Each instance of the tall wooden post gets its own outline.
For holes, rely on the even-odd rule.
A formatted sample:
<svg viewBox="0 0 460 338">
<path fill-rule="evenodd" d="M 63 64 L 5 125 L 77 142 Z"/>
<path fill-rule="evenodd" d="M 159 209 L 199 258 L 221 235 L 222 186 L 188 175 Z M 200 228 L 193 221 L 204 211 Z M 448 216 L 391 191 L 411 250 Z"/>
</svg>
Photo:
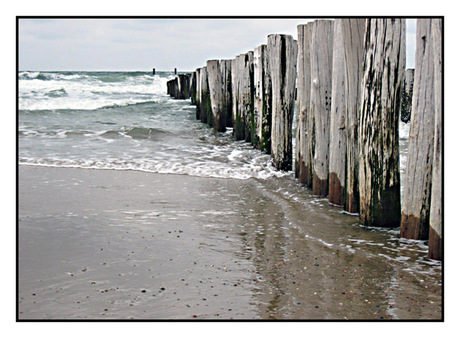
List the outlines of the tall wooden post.
<svg viewBox="0 0 460 338">
<path fill-rule="evenodd" d="M 433 149 L 435 127 L 434 71 L 432 33 L 432 19 L 417 19 L 416 48 L 416 60 L 413 99 L 409 139 L 409 146 L 402 204 L 401 237 L 413 239 L 428 239 L 429 231 L 430 206 L 431 196 Z"/>
<path fill-rule="evenodd" d="M 342 27 L 341 18 L 334 21 L 334 37 L 332 75 L 332 87 L 330 140 L 329 171 L 329 202 L 336 205 L 344 206 L 344 193 L 346 156 L 346 140 L 345 121 L 346 117 L 345 104 L 345 71 L 344 48 L 342 32 Z"/>
<path fill-rule="evenodd" d="M 435 110 L 435 124 L 434 147 L 433 163 L 432 184 L 430 212 L 429 249 L 429 258 L 443 260 L 443 217 L 442 213 L 443 207 L 443 181 L 442 177 L 443 169 L 442 167 L 443 153 L 443 66 L 442 61 L 443 57 L 442 53 L 443 49 L 442 36 L 442 24 L 441 19 L 432 19 L 432 37 L 434 69 L 434 88 Z"/>
<path fill-rule="evenodd" d="M 310 60 L 311 52 L 311 36 L 314 23 L 312 22 L 305 25 L 297 25 L 298 37 L 298 57 L 297 100 L 297 115 L 296 145 L 295 158 L 295 175 L 301 183 L 306 184 L 310 189 L 313 185 L 312 167 L 313 157 L 312 151 L 314 147 L 314 120 L 310 110 L 311 80 L 311 64 Z"/>
<path fill-rule="evenodd" d="M 206 67 L 202 67 L 200 71 L 200 89 L 201 93 L 200 102 L 200 117 L 202 123 L 212 123 L 211 118 L 212 120 L 212 115 L 210 103 L 209 87 L 208 82 L 208 76 Z"/>
<path fill-rule="evenodd" d="M 220 132 L 224 132 L 226 129 L 226 115 L 224 111 L 223 90 L 223 84 L 220 61 L 218 60 L 208 60 L 207 63 L 208 79 L 210 95 L 211 103 L 211 109 L 213 117 L 213 126 L 216 131 Z"/>
<path fill-rule="evenodd" d="M 267 108 L 266 101 L 267 103 L 265 84 L 265 77 L 269 75 L 266 73 L 267 69 L 265 65 L 267 62 L 267 46 L 264 44 L 254 49 L 254 115 L 255 135 L 253 139 L 255 148 L 265 151 L 267 143 L 267 135 L 266 130 L 271 128 L 266 124 L 271 124 L 271 120 L 269 121 L 267 114 Z"/>
<path fill-rule="evenodd" d="M 240 64 L 241 54 L 234 59 L 232 59 L 231 66 L 231 72 L 232 94 L 232 115 L 233 135 L 236 140 L 244 140 L 244 133 L 243 120 L 241 119 L 239 105 L 240 107 L 240 93 L 239 95 L 240 87 L 239 75 L 240 71 Z"/>
<path fill-rule="evenodd" d="M 265 51 L 265 56 L 262 63 L 264 76 L 263 77 L 263 89 L 264 93 L 263 95 L 262 114 L 260 144 L 260 150 L 265 152 L 271 155 L 271 145 L 272 123 L 272 112 L 273 108 L 272 95 L 272 84 L 268 51 Z"/>
<path fill-rule="evenodd" d="M 220 66 L 221 66 L 222 79 L 223 91 L 223 109 L 225 113 L 226 117 L 226 127 L 233 127 L 232 110 L 232 85 L 231 70 L 232 60 L 221 60 Z"/>
<path fill-rule="evenodd" d="M 405 19 L 369 19 L 366 26 L 365 55 L 361 103 L 362 110 L 359 121 L 359 142 L 360 148 L 359 171 L 360 217 L 363 224 L 371 226 L 394 227 L 399 226 L 401 219 L 399 153 L 399 117 L 405 70 L 405 45 L 406 38 Z"/>
<path fill-rule="evenodd" d="M 314 116 L 314 123 L 315 127 L 314 131 L 315 143 L 313 163 L 313 194 L 321 196 L 327 196 L 329 191 L 328 185 L 329 161 L 330 125 L 331 103 L 332 81 L 332 61 L 333 49 L 334 21 L 330 20 L 318 20 L 314 22 L 312 34 L 311 59 L 311 76 L 312 80 L 310 108 L 311 112 Z"/>
<path fill-rule="evenodd" d="M 250 51 L 245 54 L 244 62 L 244 70 L 242 74 L 242 86 L 240 87 L 242 90 L 242 99 L 243 105 L 240 107 L 243 109 L 242 114 L 245 119 L 245 140 L 254 144 L 253 138 L 255 134 L 254 117 L 254 51 Z"/>
<path fill-rule="evenodd" d="M 346 114 L 345 127 L 347 137 L 346 156 L 346 169 L 345 196 L 345 204 L 344 209 L 351 213 L 355 213 L 359 211 L 359 191 L 358 178 L 359 174 L 358 165 L 358 118 L 360 110 L 359 104 L 362 90 L 361 85 L 363 70 L 362 66 L 364 55 L 364 39 L 366 19 L 341 19 L 344 44 L 345 70 L 345 110 Z"/>
<path fill-rule="evenodd" d="M 201 120 L 201 75 L 201 68 L 197 68 L 195 72 L 196 74 L 196 118 L 197 120 Z"/>
<path fill-rule="evenodd" d="M 292 127 L 294 108 L 297 55 L 297 42 L 289 35 L 273 34 L 268 36 L 267 43 L 267 48 L 270 66 L 270 75 L 272 83 L 272 102 L 273 106 L 272 115 L 271 148 L 271 155 L 277 169 L 287 171 L 292 170 Z"/>
<path fill-rule="evenodd" d="M 233 108 L 232 112 L 233 118 L 233 132 L 236 140 L 242 140 L 251 141 L 251 120 L 253 116 L 253 52 L 252 51 L 245 54 L 239 54 L 232 63 L 232 82 L 233 104 Z"/>
</svg>

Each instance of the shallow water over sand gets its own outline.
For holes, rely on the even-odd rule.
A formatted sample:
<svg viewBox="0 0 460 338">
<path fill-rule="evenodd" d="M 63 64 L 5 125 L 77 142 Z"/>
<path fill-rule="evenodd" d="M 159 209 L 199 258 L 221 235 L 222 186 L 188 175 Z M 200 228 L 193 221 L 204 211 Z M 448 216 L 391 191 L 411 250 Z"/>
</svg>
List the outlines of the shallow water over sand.
<svg viewBox="0 0 460 338">
<path fill-rule="evenodd" d="M 427 259 L 427 243 L 399 239 L 399 231 L 361 227 L 356 216 L 344 214 L 340 209 L 328 204 L 327 200 L 314 197 L 291 176 L 244 180 L 208 178 L 179 175 L 146 173 L 131 171 L 97 170 L 19 166 L 19 319 L 66 319 L 388 319 L 440 319 L 442 295 L 441 263 Z"/>
</svg>

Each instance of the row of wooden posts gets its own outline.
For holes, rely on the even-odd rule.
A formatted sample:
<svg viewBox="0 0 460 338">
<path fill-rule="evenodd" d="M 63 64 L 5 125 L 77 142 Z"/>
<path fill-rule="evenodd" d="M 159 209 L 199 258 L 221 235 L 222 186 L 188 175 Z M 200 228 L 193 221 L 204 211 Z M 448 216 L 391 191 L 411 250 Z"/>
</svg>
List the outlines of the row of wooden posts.
<svg viewBox="0 0 460 338">
<path fill-rule="evenodd" d="M 196 118 L 222 132 L 232 126 L 235 140 L 245 140 L 257 148 L 270 154 L 278 170 L 294 170 L 296 178 L 319 196 L 328 196 L 330 203 L 343 207 L 348 213 L 359 213 L 361 222 L 368 226 L 401 227 L 401 237 L 429 241 L 429 258 L 442 259 L 443 254 L 442 125 L 443 108 L 442 19 L 417 19 L 416 68 L 412 73 L 414 78 L 408 155 L 403 197 L 401 201 L 399 150 L 399 123 L 404 97 L 404 89 L 406 50 L 406 32 L 405 19 L 393 18 L 382 19 L 344 18 L 333 20 L 319 20 L 298 26 L 298 42 L 288 35 L 274 34 L 268 36 L 267 43 L 231 60 L 211 60 L 191 74 L 181 75 L 168 83 L 168 93 L 175 98 L 191 97 L 192 104 L 196 105 Z M 296 127 L 294 157 L 292 143 L 292 131 L 295 103 L 296 107 Z"/>
</svg>

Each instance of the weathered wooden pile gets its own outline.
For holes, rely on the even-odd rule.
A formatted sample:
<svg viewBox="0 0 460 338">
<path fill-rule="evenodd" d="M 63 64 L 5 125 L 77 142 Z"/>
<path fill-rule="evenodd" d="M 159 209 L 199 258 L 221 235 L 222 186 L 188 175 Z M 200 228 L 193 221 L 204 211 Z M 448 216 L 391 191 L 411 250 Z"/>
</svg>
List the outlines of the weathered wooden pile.
<svg viewBox="0 0 460 338">
<path fill-rule="evenodd" d="M 442 260 L 442 97 L 442 19 L 418 19 L 417 26 L 416 71 L 405 70 L 406 31 L 405 20 L 396 18 L 380 19 L 343 18 L 334 20 L 319 20 L 298 26 L 298 42 L 288 35 L 274 34 L 268 36 L 267 43 L 231 60 L 211 60 L 192 74 L 188 83 L 197 118 L 221 132 L 232 126 L 235 140 L 245 140 L 257 148 L 270 154 L 277 169 L 286 171 L 294 169 L 296 178 L 316 195 L 327 197 L 331 204 L 340 206 L 350 213 L 358 213 L 363 224 L 371 226 L 392 227 L 401 226 L 401 237 L 429 240 L 429 257 Z M 399 156 L 399 122 L 401 111 L 408 110 L 412 106 L 407 171 L 402 200 L 401 195 Z M 293 166 L 292 132 L 295 102 L 297 106 L 294 160 Z M 413 90 L 412 105 L 407 102 Z M 412 91 L 411 73 L 414 79 Z"/>
<path fill-rule="evenodd" d="M 176 99 L 186 99 L 190 98 L 191 94 L 191 83 L 192 81 L 191 74 L 179 74 L 177 77 L 167 82 L 167 94 Z"/>
</svg>

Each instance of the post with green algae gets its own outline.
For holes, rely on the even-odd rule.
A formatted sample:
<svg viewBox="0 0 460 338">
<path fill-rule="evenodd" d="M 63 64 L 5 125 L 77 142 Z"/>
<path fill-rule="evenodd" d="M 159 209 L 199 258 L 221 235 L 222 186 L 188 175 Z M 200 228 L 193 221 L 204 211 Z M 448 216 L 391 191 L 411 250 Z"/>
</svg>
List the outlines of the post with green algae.
<svg viewBox="0 0 460 338">
<path fill-rule="evenodd" d="M 366 23 L 364 71 L 362 84 L 361 111 L 358 125 L 359 155 L 359 179 L 360 217 L 362 224 L 371 226 L 392 227 L 399 226 L 401 218 L 399 151 L 399 117 L 405 70 L 405 51 L 406 31 L 404 19 L 368 19 Z"/>
<path fill-rule="evenodd" d="M 401 237 L 412 239 L 425 240 L 429 238 L 430 207 L 432 184 L 432 167 L 434 150 L 435 118 L 434 73 L 434 50 L 432 34 L 433 19 L 417 19 L 415 72 L 412 110 L 411 117 L 406 173 L 402 203 Z"/>
<path fill-rule="evenodd" d="M 271 142 L 271 156 L 275 166 L 279 170 L 287 171 L 292 170 L 292 126 L 294 109 L 297 55 L 297 42 L 291 35 L 273 34 L 268 36 L 267 41 L 267 49 L 269 61 L 271 84 L 272 82 L 272 119 Z"/>
<path fill-rule="evenodd" d="M 330 20 L 318 20 L 314 22 L 312 33 L 311 60 L 311 76 L 312 80 L 310 103 L 310 111 L 314 116 L 314 151 L 312 171 L 313 177 L 313 194 L 321 196 L 327 196 L 329 192 L 328 184 L 329 164 L 330 128 L 331 103 L 332 81 L 332 65 L 334 30 L 334 21 Z"/>
<path fill-rule="evenodd" d="M 441 19 L 434 19 L 432 25 L 432 34 L 434 70 L 434 89 L 435 111 L 435 126 L 434 145 L 433 164 L 430 215 L 429 246 L 429 258 L 439 260 L 443 260 L 443 217 L 442 213 L 443 207 L 443 170 L 442 166 L 443 142 L 442 144 L 443 136 L 443 74 L 442 53 L 443 49 L 442 36 L 442 24 Z"/>
<path fill-rule="evenodd" d="M 310 110 L 311 80 L 311 64 L 310 60 L 311 50 L 311 38 L 313 22 L 306 24 L 297 26 L 298 36 L 298 60 L 297 69 L 298 73 L 297 82 L 297 86 L 296 119 L 297 119 L 295 159 L 295 175 L 298 179 L 300 183 L 307 185 L 311 189 L 313 185 L 312 170 L 312 163 L 313 159 L 312 152 L 314 145 L 313 131 L 314 125 L 314 120 Z"/>
</svg>

